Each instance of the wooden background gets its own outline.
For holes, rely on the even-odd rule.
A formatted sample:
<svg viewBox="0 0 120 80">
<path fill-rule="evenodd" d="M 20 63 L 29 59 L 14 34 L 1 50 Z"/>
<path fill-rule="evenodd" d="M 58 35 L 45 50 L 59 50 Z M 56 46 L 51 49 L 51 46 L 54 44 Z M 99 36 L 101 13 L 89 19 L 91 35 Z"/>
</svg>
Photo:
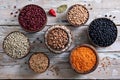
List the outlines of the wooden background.
<svg viewBox="0 0 120 80">
<path fill-rule="evenodd" d="M 7 79 L 17 78 L 24 79 L 22 78 L 32 79 L 30 78 L 49 79 L 55 79 L 59 78 L 61 79 L 66 78 L 73 79 L 71 78 L 78 79 L 97 79 L 95 78 L 101 79 L 105 78 L 106 79 L 119 79 L 120 77 L 120 29 L 120 0 L 0 0 L 0 78 L 9 78 Z M 116 42 L 112 45 L 108 47 L 104 48 L 102 48 L 96 47 L 98 53 L 100 58 L 100 62 L 98 67 L 95 71 L 91 73 L 86 75 L 82 75 L 78 74 L 72 70 L 69 64 L 68 57 L 72 48 L 77 45 L 84 44 L 82 43 L 87 43 L 91 44 L 87 36 L 87 32 L 86 31 L 88 27 L 88 26 L 92 20 L 100 17 L 105 17 L 109 18 L 114 21 L 118 29 L 118 36 Z M 58 6 L 62 5 L 63 4 L 67 4 L 69 8 L 72 5 L 76 3 L 86 6 L 89 11 L 90 15 L 88 22 L 83 26 L 76 28 L 73 27 L 67 22 L 66 17 L 66 12 L 62 13 L 61 14 L 57 13 L 57 17 L 52 17 L 48 15 L 48 21 L 46 26 L 42 31 L 32 34 L 34 33 L 27 33 L 21 29 L 21 28 L 18 23 L 18 13 L 19 15 L 18 9 L 20 9 L 24 6 L 31 3 L 36 4 L 42 6 L 45 10 L 47 14 L 48 10 L 52 8 L 56 10 Z M 69 49 L 69 50 L 61 54 L 54 54 L 47 49 L 44 43 L 44 34 L 46 30 L 54 24 L 61 24 L 65 25 L 71 29 L 73 33 L 74 40 L 72 45 Z M 30 54 L 26 57 L 22 59 L 15 60 L 11 58 L 4 53 L 2 49 L 2 43 L 5 36 L 9 33 L 16 30 L 17 30 L 25 33 L 29 38 L 31 42 L 32 48 Z M 43 52 L 49 56 L 50 60 L 50 65 L 49 69 L 45 72 L 41 74 L 37 74 L 30 70 L 27 63 L 30 55 L 38 51 Z"/>
</svg>

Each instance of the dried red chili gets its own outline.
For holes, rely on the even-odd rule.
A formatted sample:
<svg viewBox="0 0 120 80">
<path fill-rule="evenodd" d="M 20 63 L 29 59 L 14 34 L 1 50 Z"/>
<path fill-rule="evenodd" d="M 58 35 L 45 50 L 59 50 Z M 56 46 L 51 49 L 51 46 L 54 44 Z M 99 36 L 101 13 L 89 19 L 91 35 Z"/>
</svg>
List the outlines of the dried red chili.
<svg viewBox="0 0 120 80">
<path fill-rule="evenodd" d="M 45 25 L 47 21 L 47 17 L 45 12 L 44 9 L 37 5 L 31 4 L 26 6 L 20 11 L 19 18 L 19 22 L 22 27 L 23 28 L 27 31 L 32 32 L 36 32 L 41 30 Z"/>
<path fill-rule="evenodd" d="M 54 9 L 50 9 L 49 12 L 49 14 L 56 17 L 56 13 Z"/>
</svg>

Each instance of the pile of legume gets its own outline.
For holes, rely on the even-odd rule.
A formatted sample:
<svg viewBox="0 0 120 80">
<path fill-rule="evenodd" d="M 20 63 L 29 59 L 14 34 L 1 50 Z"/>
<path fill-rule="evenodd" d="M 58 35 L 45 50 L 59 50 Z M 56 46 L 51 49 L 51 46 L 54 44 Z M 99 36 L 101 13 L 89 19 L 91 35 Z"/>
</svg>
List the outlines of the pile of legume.
<svg viewBox="0 0 120 80">
<path fill-rule="evenodd" d="M 36 52 L 38 53 L 34 53 L 30 58 L 29 61 L 29 65 L 30 67 L 34 72 L 41 73 L 45 72 L 49 65 L 49 58 L 47 57 L 48 56 L 40 52 Z"/>
<path fill-rule="evenodd" d="M 28 53 L 30 49 L 30 44 L 28 39 L 23 33 L 16 31 L 15 31 L 11 33 L 4 39 L 3 44 L 3 48 L 4 50 L 10 57 L 15 58 L 20 58 L 25 57 Z"/>
<path fill-rule="evenodd" d="M 94 19 L 96 20 L 92 21 L 89 27 L 88 33 L 89 33 L 90 38 L 94 44 L 99 45 L 97 46 L 105 47 L 110 45 L 116 40 L 117 36 L 117 29 L 115 24 L 110 20 L 106 18 L 97 18 L 99 19 Z"/>
<path fill-rule="evenodd" d="M 87 46 L 88 45 L 85 45 L 77 47 L 76 48 L 72 50 L 70 57 L 70 62 L 73 69 L 79 73 L 87 73 L 94 69 L 95 69 L 95 68 L 97 65 L 97 58 L 96 53 L 92 48 Z"/>
<path fill-rule="evenodd" d="M 68 21 L 73 25 L 76 26 L 78 26 L 85 23 L 86 22 L 87 22 L 89 15 L 88 11 L 84 6 L 77 4 L 75 5 L 74 5 L 71 7 L 70 8 L 68 11 L 67 16 Z"/>
<path fill-rule="evenodd" d="M 67 34 L 63 29 L 59 28 L 56 28 L 50 31 L 49 32 L 47 36 L 47 41 L 49 42 L 47 42 L 50 47 L 56 50 L 60 50 L 65 48 L 68 43 L 68 35 Z"/>
<path fill-rule="evenodd" d="M 52 52 L 59 53 L 66 51 L 70 46 L 72 42 L 72 38 L 71 31 L 66 27 L 62 25 L 54 25 L 46 31 L 45 38 L 45 42 L 49 50 L 50 49 Z"/>
<path fill-rule="evenodd" d="M 20 11 L 19 18 L 19 22 L 23 29 L 25 29 L 27 31 L 33 32 L 40 31 L 45 25 L 47 21 L 47 17 L 45 12 L 44 9 L 37 5 L 35 5 L 31 4 L 26 6 Z"/>
</svg>

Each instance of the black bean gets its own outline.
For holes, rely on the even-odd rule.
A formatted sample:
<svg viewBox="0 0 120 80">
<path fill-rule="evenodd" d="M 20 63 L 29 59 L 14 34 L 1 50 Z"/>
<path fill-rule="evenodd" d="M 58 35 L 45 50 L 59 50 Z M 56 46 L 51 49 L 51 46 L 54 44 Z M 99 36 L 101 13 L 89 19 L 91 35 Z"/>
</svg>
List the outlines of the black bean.
<svg viewBox="0 0 120 80">
<path fill-rule="evenodd" d="M 115 24 L 110 20 L 106 18 L 100 18 L 93 20 L 90 25 L 89 28 L 88 32 L 90 37 L 94 44 L 95 43 L 97 45 L 102 47 L 106 47 L 110 45 L 116 40 L 117 36 L 117 29 Z"/>
</svg>

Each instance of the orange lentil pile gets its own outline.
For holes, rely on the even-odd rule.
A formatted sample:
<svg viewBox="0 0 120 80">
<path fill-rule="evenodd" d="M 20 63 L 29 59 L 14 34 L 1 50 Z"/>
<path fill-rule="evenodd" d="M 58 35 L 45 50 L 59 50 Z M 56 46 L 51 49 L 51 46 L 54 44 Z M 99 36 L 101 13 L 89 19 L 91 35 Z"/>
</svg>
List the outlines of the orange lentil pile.
<svg viewBox="0 0 120 80">
<path fill-rule="evenodd" d="M 91 70 L 92 70 L 96 63 L 96 56 L 94 50 L 90 48 L 85 46 L 80 46 L 82 47 L 78 47 L 73 50 L 70 56 L 70 60 L 71 66 L 74 68 L 72 69 L 76 69 L 74 70 L 81 73 L 88 72 Z"/>
</svg>

